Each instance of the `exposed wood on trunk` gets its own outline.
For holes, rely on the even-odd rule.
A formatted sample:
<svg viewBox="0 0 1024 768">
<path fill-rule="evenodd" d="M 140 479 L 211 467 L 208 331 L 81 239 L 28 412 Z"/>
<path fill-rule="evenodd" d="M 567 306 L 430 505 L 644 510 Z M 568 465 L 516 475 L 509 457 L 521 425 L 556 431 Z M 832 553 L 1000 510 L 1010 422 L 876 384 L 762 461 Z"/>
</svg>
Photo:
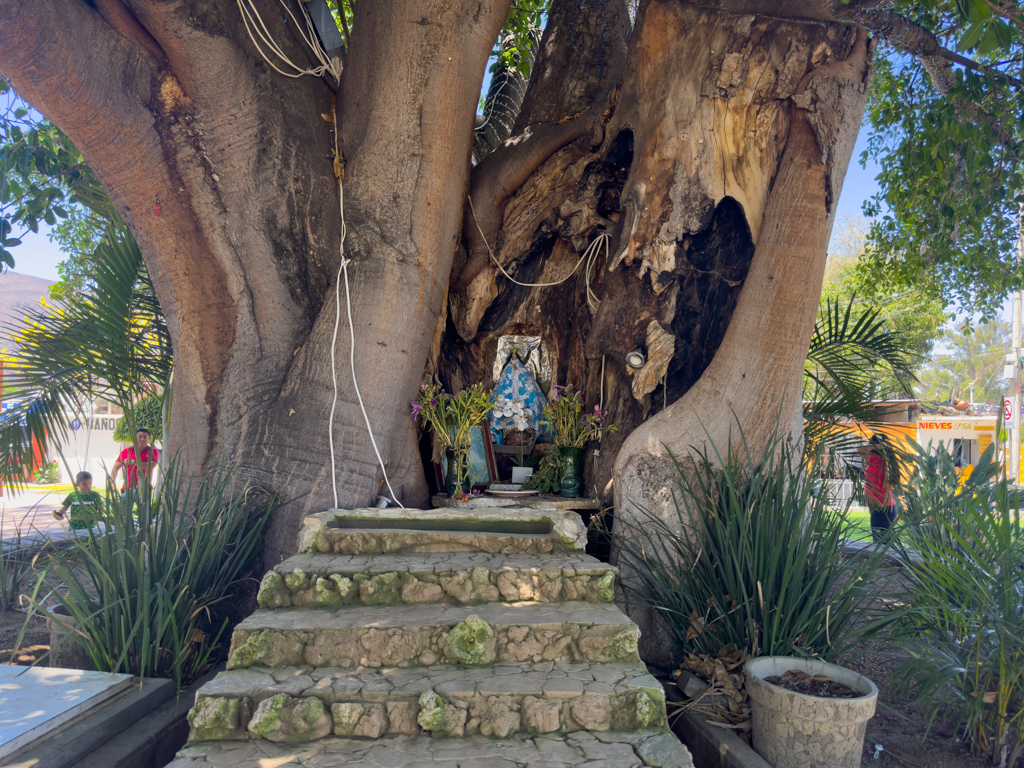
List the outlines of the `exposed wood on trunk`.
<svg viewBox="0 0 1024 768">
<path fill-rule="evenodd" d="M 803 364 L 816 313 L 834 207 L 866 98 L 872 47 L 865 31 L 847 42 L 847 30 L 828 25 L 805 25 L 804 35 L 819 35 L 819 44 L 806 46 L 808 72 L 794 85 L 787 108 L 789 129 L 778 170 L 768 175 L 771 180 L 756 228 L 754 257 L 722 345 L 697 382 L 678 400 L 632 433 L 618 454 L 615 469 L 616 506 L 622 531 L 639 522 L 638 505 L 659 516 L 674 515 L 673 491 L 676 468 L 670 455 L 681 456 L 710 439 L 723 451 L 739 439 L 739 424 L 753 452 L 761 449 L 778 426 L 785 433 L 800 401 Z M 650 622 L 646 646 L 653 658 L 669 646 Z M 798 40 L 788 50 L 798 49 Z"/>
<path fill-rule="evenodd" d="M 476 280 L 490 266 L 488 244 L 494 247 L 510 196 L 556 151 L 584 136 L 593 135 L 593 145 L 601 143 L 600 122 L 610 92 L 621 75 L 625 59 L 629 22 L 625 3 L 621 0 L 589 6 L 570 0 L 554 0 L 529 87 L 511 139 L 488 156 L 473 171 L 470 190 L 474 210 L 466 205 L 463 232 L 467 245 L 463 260 L 455 263 L 452 276 L 453 291 L 469 294 L 464 304 L 487 304 L 493 297 L 486 288 L 493 280 L 493 273 Z M 475 335 L 475 324 L 462 322 L 459 330 L 467 341 Z M 463 313 L 468 318 L 482 315 L 480 306 L 468 306 Z"/>
<path fill-rule="evenodd" d="M 666 375 L 675 350 L 675 337 L 664 330 L 658 321 L 650 320 L 645 340 L 646 352 L 646 362 L 643 367 L 636 371 L 633 378 L 632 389 L 634 398 L 640 400 L 654 390 Z"/>
</svg>

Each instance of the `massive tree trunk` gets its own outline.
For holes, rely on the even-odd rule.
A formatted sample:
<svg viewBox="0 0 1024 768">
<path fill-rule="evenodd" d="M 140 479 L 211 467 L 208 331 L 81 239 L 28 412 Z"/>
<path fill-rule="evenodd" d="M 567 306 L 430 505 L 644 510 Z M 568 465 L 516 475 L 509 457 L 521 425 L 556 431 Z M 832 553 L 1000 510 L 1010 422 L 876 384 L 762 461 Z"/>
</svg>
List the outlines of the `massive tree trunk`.
<svg viewBox="0 0 1024 768">
<path fill-rule="evenodd" d="M 173 2 L 55 0 L 44 4 L 11 1 L 0 5 L 0 69 L 22 95 L 67 133 L 94 169 L 140 244 L 171 330 L 176 360 L 170 446 L 194 469 L 215 463 L 224 455 L 241 466 L 243 477 L 286 497 L 306 496 L 285 508 L 273 526 L 267 556 L 274 561 L 290 553 L 302 514 L 334 505 L 327 425 L 334 394 L 330 353 L 336 322 L 335 288 L 341 226 L 330 123 L 323 116 L 336 117 L 345 169 L 345 209 L 355 344 L 355 371 L 376 440 L 396 495 L 408 505 L 425 504 L 427 492 L 407 404 L 414 396 L 440 313 L 459 236 L 477 98 L 488 54 L 508 12 L 509 0 L 359 2 L 347 70 L 336 94 L 328 78 L 284 78 L 270 69 L 254 48 L 235 3 Z M 334 433 L 339 504 L 347 506 L 370 504 L 382 488 L 382 476 L 352 384 L 344 293 L 342 289 Z M 261 17 L 291 60 L 307 67 L 315 63 L 295 35 L 295 22 L 276 3 L 259 2 Z"/>
<path fill-rule="evenodd" d="M 299 499 L 277 517 L 266 557 L 273 562 L 290 551 L 299 517 L 334 504 L 334 481 L 341 506 L 366 505 L 382 490 L 383 477 L 353 388 L 344 289 L 339 324 L 335 302 L 341 225 L 333 163 L 332 117 L 344 163 L 345 215 L 355 337 L 355 372 L 392 488 L 407 506 L 426 503 L 427 488 L 408 407 L 424 370 L 438 371 L 450 389 L 491 380 L 498 337 L 525 332 L 545 338 L 555 382 L 581 385 L 621 428 L 587 457 L 588 486 L 627 520 L 635 504 L 666 510 L 671 480 L 669 450 L 680 455 L 709 434 L 722 441 L 737 418 L 755 447 L 766 441 L 778 414 L 795 414 L 834 209 L 866 99 L 872 45 L 863 28 L 835 21 L 819 0 L 689 2 L 649 0 L 631 20 L 624 0 L 596 3 L 554 0 L 513 136 L 473 167 L 470 161 L 476 103 L 488 53 L 508 12 L 509 0 L 359 1 L 346 67 L 337 90 L 328 78 L 281 78 L 256 53 L 235 3 L 54 0 L 46 4 L 7 0 L 0 4 L 0 70 L 29 101 L 66 131 L 95 170 L 139 241 L 169 320 L 177 361 L 170 444 L 197 470 L 225 456 L 241 464 L 245 476 L 268 490 Z M 312 63 L 279 4 L 257 0 L 263 19 L 293 62 Z M 332 476 L 326 429 L 334 393 L 330 351 L 336 324 L 338 401 L 334 423 L 337 472 Z M 608 249 L 561 282 L 600 233 L 609 235 Z M 643 368 L 629 369 L 625 356 L 638 347 L 647 355 Z"/>
</svg>

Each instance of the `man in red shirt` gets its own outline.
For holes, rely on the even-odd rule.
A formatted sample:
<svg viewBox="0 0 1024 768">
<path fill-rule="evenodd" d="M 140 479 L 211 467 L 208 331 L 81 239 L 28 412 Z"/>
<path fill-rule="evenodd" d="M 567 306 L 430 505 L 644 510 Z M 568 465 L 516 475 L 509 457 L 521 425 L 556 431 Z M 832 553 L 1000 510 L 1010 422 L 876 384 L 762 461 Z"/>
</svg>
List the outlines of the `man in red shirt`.
<svg viewBox="0 0 1024 768">
<path fill-rule="evenodd" d="M 149 446 L 150 434 L 146 428 L 138 428 L 136 436 L 139 452 L 137 457 L 135 445 L 130 446 L 121 452 L 113 467 L 111 477 L 111 484 L 116 486 L 117 478 L 120 471 L 125 469 L 125 485 L 121 488 L 122 494 L 129 488 L 138 488 L 138 478 L 140 465 L 148 483 L 151 477 L 153 467 L 157 464 L 159 457 L 159 449 Z"/>
<path fill-rule="evenodd" d="M 871 445 L 868 463 L 865 473 L 865 499 L 870 511 L 870 522 L 873 540 L 879 541 L 896 520 L 897 514 L 896 504 L 891 482 L 887 476 L 886 462 L 880 451 L 881 441 L 876 437 L 872 437 L 870 441 Z"/>
</svg>

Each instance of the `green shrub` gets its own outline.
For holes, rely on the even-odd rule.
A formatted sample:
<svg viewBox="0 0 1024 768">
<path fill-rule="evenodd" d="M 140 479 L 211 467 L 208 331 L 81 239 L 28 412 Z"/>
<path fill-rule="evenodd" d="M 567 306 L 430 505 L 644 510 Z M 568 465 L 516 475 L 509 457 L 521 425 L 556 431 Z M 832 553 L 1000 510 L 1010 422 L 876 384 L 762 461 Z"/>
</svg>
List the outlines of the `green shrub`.
<svg viewBox="0 0 1024 768">
<path fill-rule="evenodd" d="M 875 625 L 879 629 L 891 625 L 895 640 L 910 652 L 911 659 L 896 672 L 900 690 L 909 694 L 935 717 L 941 714 L 962 729 L 976 751 L 991 757 L 993 764 L 1013 766 L 1024 752 L 1024 537 L 1018 500 L 1005 481 L 998 479 L 1000 471 L 990 446 L 960 488 L 952 457 L 943 450 L 933 457 L 919 453 L 914 462 L 915 480 L 905 492 L 906 525 L 893 552 L 903 561 L 909 585 L 900 603 L 905 607 Z"/>
<path fill-rule="evenodd" d="M 34 474 L 35 482 L 39 484 L 54 484 L 58 482 L 60 475 L 58 463 L 55 461 L 45 463 L 38 468 Z"/>
<path fill-rule="evenodd" d="M 81 531 L 72 537 L 71 548 L 57 554 L 47 573 L 50 583 L 62 585 L 53 594 L 79 629 L 73 636 L 101 671 L 124 672 L 140 676 L 171 677 L 180 687 L 202 674 L 228 623 L 213 618 L 255 564 L 263 531 L 278 503 L 263 497 L 258 508 L 253 494 L 232 485 L 233 470 L 223 467 L 196 484 L 185 479 L 180 463 L 172 461 L 160 491 L 150 500 L 148 488 L 129 489 L 124 498 L 108 486 L 104 509 L 99 515 L 109 532 Z"/>
<path fill-rule="evenodd" d="M 564 462 L 557 448 L 552 447 L 540 460 L 537 468 L 534 473 L 527 478 L 523 485 L 523 489 L 537 490 L 543 493 L 559 493 L 561 489 L 560 485 Z"/>
<path fill-rule="evenodd" d="M 642 510 L 635 528 L 618 536 L 624 572 L 639 582 L 642 603 L 659 610 L 684 650 L 714 655 L 730 644 L 752 655 L 813 655 L 832 660 L 857 638 L 855 627 L 871 594 L 864 587 L 865 579 L 879 567 L 885 554 L 884 547 L 873 548 L 854 560 L 843 558 L 841 546 L 854 533 L 842 510 L 833 510 L 821 483 L 818 459 L 806 466 L 800 451 L 778 438 L 771 440 L 761 455 L 751 455 L 740 430 L 741 445 L 724 457 L 715 445 L 678 462 L 675 513 L 666 519 Z"/>
<path fill-rule="evenodd" d="M 145 427 L 150 433 L 150 439 L 151 443 L 162 440 L 162 398 L 158 395 L 147 395 L 134 405 L 131 410 L 131 414 L 134 425 L 134 431 Z M 116 423 L 113 435 L 114 440 L 120 442 L 131 442 L 134 438 L 134 433 L 131 428 L 127 416 L 121 416 Z"/>
</svg>

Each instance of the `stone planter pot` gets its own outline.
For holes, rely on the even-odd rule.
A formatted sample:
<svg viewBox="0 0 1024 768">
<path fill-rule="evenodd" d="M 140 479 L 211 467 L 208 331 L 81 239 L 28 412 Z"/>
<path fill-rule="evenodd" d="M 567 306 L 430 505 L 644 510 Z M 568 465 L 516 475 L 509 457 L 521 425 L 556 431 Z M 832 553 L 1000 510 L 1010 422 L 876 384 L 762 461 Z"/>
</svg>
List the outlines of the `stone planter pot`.
<svg viewBox="0 0 1024 768">
<path fill-rule="evenodd" d="M 860 768 L 867 722 L 875 712 L 878 690 L 870 680 L 848 669 L 818 660 L 789 657 L 762 657 L 750 660 L 745 665 L 746 688 L 750 697 L 752 712 L 752 737 L 754 749 L 776 768 Z M 795 693 L 765 682 L 764 678 L 782 674 L 791 669 L 826 675 L 864 695 L 853 699 L 833 699 Z"/>
<path fill-rule="evenodd" d="M 47 658 L 48 666 L 69 669 L 90 670 L 94 672 L 96 668 L 88 653 L 74 638 L 69 636 L 68 628 L 76 627 L 75 619 L 69 615 L 63 605 L 58 603 L 47 609 L 46 621 L 50 634 L 50 653 Z M 99 607 L 98 601 L 93 601 L 95 607 Z M 52 617 L 56 616 L 60 623 Z"/>
</svg>

